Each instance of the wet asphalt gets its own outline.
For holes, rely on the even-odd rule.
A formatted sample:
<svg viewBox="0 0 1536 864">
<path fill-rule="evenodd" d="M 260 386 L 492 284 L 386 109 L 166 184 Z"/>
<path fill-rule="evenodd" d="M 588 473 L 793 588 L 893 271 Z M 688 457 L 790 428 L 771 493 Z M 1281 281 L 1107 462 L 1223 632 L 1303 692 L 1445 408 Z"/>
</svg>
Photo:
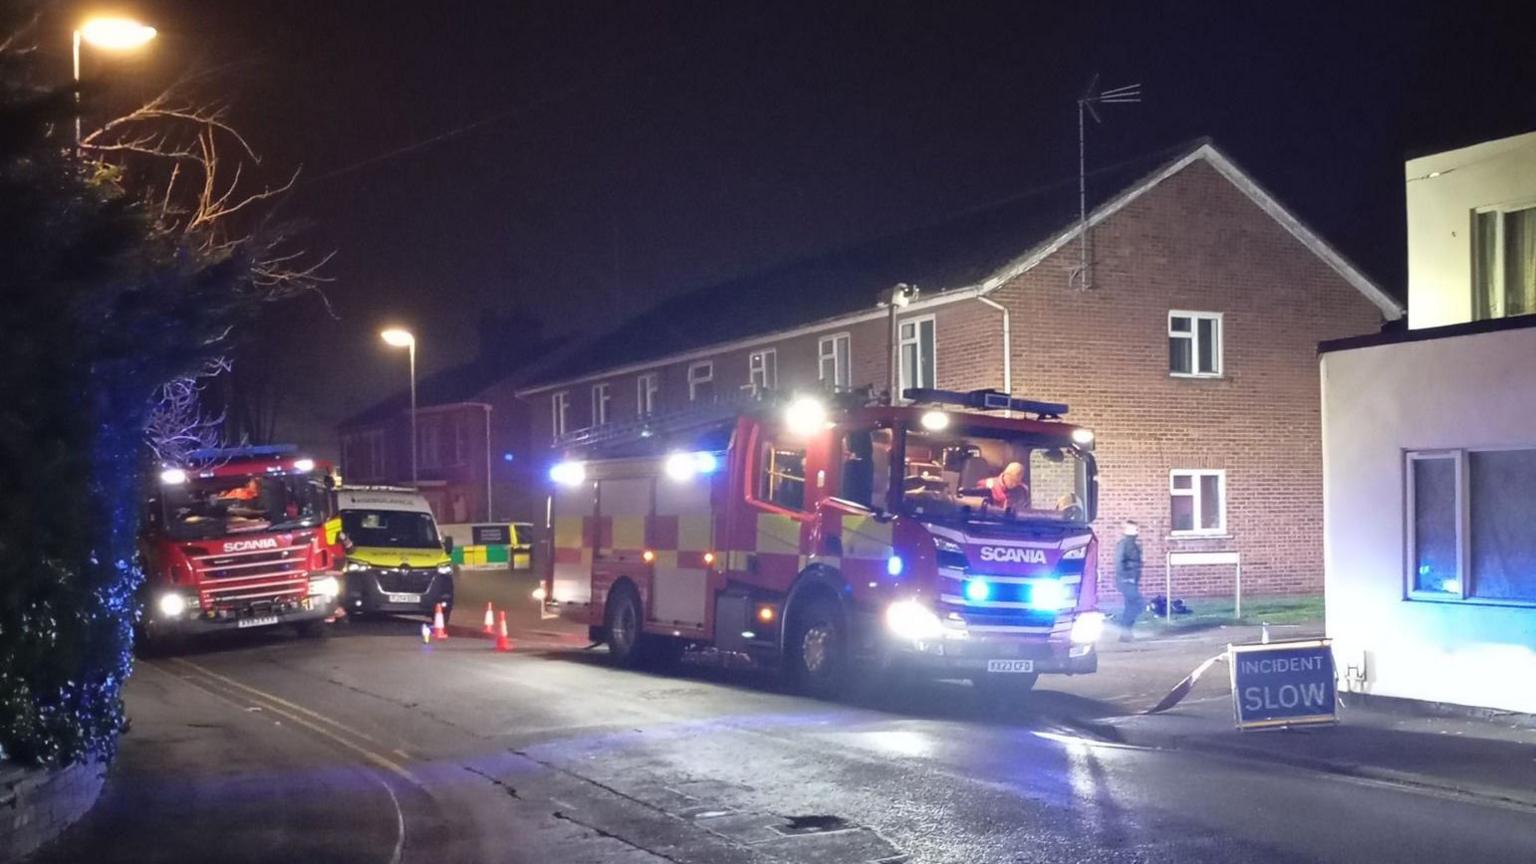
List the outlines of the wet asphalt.
<svg viewBox="0 0 1536 864">
<path fill-rule="evenodd" d="M 498 654 L 484 640 L 460 637 L 423 646 L 416 622 L 383 620 L 338 624 L 329 640 L 304 640 L 279 630 L 204 645 L 177 657 L 141 661 L 125 693 L 132 724 L 97 809 L 38 860 L 49 862 L 843 862 L 1359 862 L 1536 860 L 1536 812 L 1259 762 L 1130 747 L 1097 740 L 1073 723 L 1073 700 L 1052 695 L 1048 677 L 1034 703 L 1008 709 L 981 699 L 968 684 L 939 682 L 900 689 L 869 688 L 845 702 L 818 701 L 787 692 L 773 676 L 698 658 L 667 675 L 627 672 L 608 667 L 605 654 L 522 634 L 517 653 Z"/>
</svg>

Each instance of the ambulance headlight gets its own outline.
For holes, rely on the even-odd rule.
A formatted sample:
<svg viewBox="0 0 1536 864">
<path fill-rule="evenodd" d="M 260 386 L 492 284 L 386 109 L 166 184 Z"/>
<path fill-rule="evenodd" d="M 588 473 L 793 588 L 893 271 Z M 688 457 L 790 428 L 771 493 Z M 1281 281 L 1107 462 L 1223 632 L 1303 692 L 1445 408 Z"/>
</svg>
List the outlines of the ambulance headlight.
<svg viewBox="0 0 1536 864">
<path fill-rule="evenodd" d="M 925 605 L 915 600 L 905 600 L 892 603 L 886 610 L 886 626 L 893 636 L 904 640 L 923 641 L 941 639 L 944 633 L 943 625 L 936 613 Z"/>
<path fill-rule="evenodd" d="M 326 576 L 310 580 L 308 593 L 312 596 L 337 597 L 340 592 L 339 581 L 333 576 Z"/>
<path fill-rule="evenodd" d="M 158 607 L 162 616 L 169 618 L 179 617 L 186 612 L 188 605 L 186 598 L 182 594 L 173 592 L 161 595 L 158 602 Z"/>
<path fill-rule="evenodd" d="M 1105 616 L 1102 612 L 1088 611 L 1079 614 L 1073 624 L 1070 634 L 1070 640 L 1074 643 L 1092 643 L 1097 641 L 1102 634 L 1105 622 Z"/>
<path fill-rule="evenodd" d="M 370 568 L 367 563 L 359 561 L 348 561 L 344 567 L 345 572 L 353 573 L 366 571 Z"/>
<path fill-rule="evenodd" d="M 453 575 L 453 567 L 451 563 L 444 563 L 437 566 L 436 571 L 439 575 Z"/>
<path fill-rule="evenodd" d="M 1058 581 L 1050 579 L 1044 579 L 1032 583 L 1029 602 L 1029 608 L 1039 611 L 1058 611 L 1067 605 L 1067 592 L 1064 586 Z"/>
<path fill-rule="evenodd" d="M 557 484 L 565 486 L 578 486 L 586 480 L 586 473 L 584 463 L 577 461 L 566 461 L 558 463 L 551 467 L 549 474 L 550 479 Z"/>
</svg>

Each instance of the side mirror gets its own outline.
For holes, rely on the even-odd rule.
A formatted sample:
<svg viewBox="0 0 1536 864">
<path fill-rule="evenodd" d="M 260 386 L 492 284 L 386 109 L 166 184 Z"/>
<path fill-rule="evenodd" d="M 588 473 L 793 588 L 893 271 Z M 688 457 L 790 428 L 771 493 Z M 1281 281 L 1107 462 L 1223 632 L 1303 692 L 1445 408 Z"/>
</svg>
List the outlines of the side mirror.
<svg viewBox="0 0 1536 864">
<path fill-rule="evenodd" d="M 454 539 L 450 536 L 444 536 L 442 539 L 442 545 L 445 552 L 451 554 L 454 548 Z"/>
</svg>

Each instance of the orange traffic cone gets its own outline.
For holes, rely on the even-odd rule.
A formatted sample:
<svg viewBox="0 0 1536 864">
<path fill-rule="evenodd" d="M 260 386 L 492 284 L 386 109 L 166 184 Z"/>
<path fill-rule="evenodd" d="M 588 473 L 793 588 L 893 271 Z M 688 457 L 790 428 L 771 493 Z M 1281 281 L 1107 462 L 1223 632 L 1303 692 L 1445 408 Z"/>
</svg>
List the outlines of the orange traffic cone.
<svg viewBox="0 0 1536 864">
<path fill-rule="evenodd" d="M 440 601 L 435 607 L 432 634 L 433 638 L 437 640 L 446 640 L 448 636 L 445 625 L 443 604 Z"/>
<path fill-rule="evenodd" d="M 493 611 L 492 603 L 488 601 L 485 611 L 483 625 L 483 632 L 488 635 L 493 635 L 495 632 L 495 621 Z"/>
<path fill-rule="evenodd" d="M 499 613 L 499 633 L 496 639 L 495 650 L 499 652 L 507 652 L 513 650 L 513 646 L 509 638 L 505 610 Z"/>
</svg>

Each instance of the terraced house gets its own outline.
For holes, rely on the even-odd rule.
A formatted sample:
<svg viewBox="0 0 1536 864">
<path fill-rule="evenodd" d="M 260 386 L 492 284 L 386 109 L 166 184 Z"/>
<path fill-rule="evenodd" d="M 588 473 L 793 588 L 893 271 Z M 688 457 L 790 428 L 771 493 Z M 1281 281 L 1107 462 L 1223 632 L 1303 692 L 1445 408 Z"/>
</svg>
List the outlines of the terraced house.
<svg viewBox="0 0 1536 864">
<path fill-rule="evenodd" d="M 1086 238 L 1072 198 L 1050 202 L 1036 197 L 927 230 L 831 254 L 680 296 L 629 322 L 517 393 L 532 403 L 533 439 L 555 448 L 573 432 L 754 391 L 887 388 L 891 338 L 885 298 L 895 283 L 915 283 L 920 295 L 896 314 L 897 387 L 990 388 L 1071 405 L 1070 419 L 1097 429 L 1101 488 L 1100 531 L 1112 536 L 1119 519 L 1135 518 L 1143 527 L 1148 595 L 1160 593 L 1166 566 L 1177 596 L 1231 593 L 1239 560 L 1245 593 L 1312 593 L 1322 588 L 1322 488 L 1316 343 L 1373 329 L 1404 314 L 1400 305 L 1303 224 L 1215 146 L 1202 140 L 1139 177 L 1124 175 L 1090 212 Z M 1101 591 L 1113 592 L 1108 543 L 1102 544 Z"/>
</svg>

